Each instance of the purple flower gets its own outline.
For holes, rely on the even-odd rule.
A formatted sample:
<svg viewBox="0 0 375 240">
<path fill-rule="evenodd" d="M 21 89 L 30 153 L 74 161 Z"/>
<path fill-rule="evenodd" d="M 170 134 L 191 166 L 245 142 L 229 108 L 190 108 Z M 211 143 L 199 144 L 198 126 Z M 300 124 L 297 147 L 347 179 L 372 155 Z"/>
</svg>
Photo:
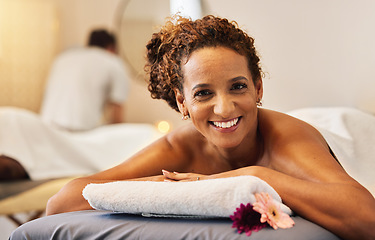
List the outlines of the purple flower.
<svg viewBox="0 0 375 240">
<path fill-rule="evenodd" d="M 233 222 L 232 228 L 237 228 L 239 234 L 240 233 L 245 232 L 247 236 L 251 235 L 252 231 L 256 232 L 263 228 L 267 226 L 267 222 L 260 222 L 261 216 L 262 215 L 254 210 L 253 211 L 253 207 L 254 206 L 249 203 L 245 206 L 245 205 L 241 203 L 240 207 L 235 209 L 237 210 L 230 217 Z"/>
</svg>

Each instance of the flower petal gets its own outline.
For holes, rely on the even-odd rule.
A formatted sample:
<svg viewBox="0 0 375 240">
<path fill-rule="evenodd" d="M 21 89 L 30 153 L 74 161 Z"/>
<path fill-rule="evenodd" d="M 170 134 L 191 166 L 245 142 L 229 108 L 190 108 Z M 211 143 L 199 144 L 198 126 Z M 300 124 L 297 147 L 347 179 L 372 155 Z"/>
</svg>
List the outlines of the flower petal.
<svg viewBox="0 0 375 240">
<path fill-rule="evenodd" d="M 278 203 L 272 199 L 268 193 L 261 192 L 261 193 L 254 194 L 257 201 L 257 202 L 254 203 L 253 210 L 260 213 L 261 217 L 260 222 L 264 223 L 265 222 L 266 222 L 272 227 L 275 229 L 279 228 L 289 228 L 293 226 L 295 222 L 291 219 L 289 215 L 283 212 L 280 208 L 280 207 L 279 203 Z"/>
<path fill-rule="evenodd" d="M 249 203 L 247 205 L 241 204 L 239 208 L 236 208 L 236 211 L 229 217 L 233 220 L 232 228 L 237 228 L 237 232 L 240 233 L 245 232 L 247 236 L 251 235 L 252 231 L 258 231 L 263 228 L 267 226 L 266 223 L 262 223 L 260 222 L 261 214 L 253 210 L 253 206 Z"/>
</svg>

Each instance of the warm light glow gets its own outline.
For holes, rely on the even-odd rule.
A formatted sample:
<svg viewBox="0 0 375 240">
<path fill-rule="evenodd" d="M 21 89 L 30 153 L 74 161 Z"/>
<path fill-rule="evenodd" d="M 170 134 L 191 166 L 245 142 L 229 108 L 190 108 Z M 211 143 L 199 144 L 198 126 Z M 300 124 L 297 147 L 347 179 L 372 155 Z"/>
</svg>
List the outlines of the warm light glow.
<svg viewBox="0 0 375 240">
<path fill-rule="evenodd" d="M 0 106 L 15 106 L 38 112 L 42 101 L 46 78 L 48 74 L 51 63 L 58 51 L 59 37 L 59 29 L 54 26 L 59 22 L 57 8 L 58 6 L 57 1 L 39 0 L 26 0 L 6 1 L 0 0 L 0 102 Z"/>
<path fill-rule="evenodd" d="M 168 133 L 170 130 L 170 126 L 169 122 L 165 121 L 162 121 L 158 122 L 157 126 L 158 130 L 162 133 Z"/>
</svg>

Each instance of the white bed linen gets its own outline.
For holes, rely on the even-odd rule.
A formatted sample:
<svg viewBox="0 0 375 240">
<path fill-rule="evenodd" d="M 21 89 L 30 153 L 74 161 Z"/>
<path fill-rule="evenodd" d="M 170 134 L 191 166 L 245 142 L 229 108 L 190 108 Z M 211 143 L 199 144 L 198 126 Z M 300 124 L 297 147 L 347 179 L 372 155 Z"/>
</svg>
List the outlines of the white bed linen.
<svg viewBox="0 0 375 240">
<path fill-rule="evenodd" d="M 132 155 L 161 136 L 154 126 L 147 124 L 131 124 L 126 123 L 103 126 L 90 131 L 73 133 L 53 128 L 41 121 L 40 116 L 32 112 L 22 109 L 10 107 L 2 107 L 0 110 L 0 154 L 4 154 L 17 160 L 21 163 L 28 173 L 32 180 L 40 180 L 44 179 L 86 175 L 103 170 L 116 165 L 125 160 Z"/>
</svg>

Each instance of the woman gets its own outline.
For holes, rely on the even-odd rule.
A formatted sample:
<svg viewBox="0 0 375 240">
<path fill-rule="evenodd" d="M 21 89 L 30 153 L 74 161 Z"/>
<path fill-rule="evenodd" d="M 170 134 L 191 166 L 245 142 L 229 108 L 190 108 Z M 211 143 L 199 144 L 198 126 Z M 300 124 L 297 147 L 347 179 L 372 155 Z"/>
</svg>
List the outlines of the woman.
<svg viewBox="0 0 375 240">
<path fill-rule="evenodd" d="M 81 195 L 82 189 L 89 183 L 99 183 L 126 179 L 164 181 L 191 181 L 245 175 L 257 176 L 271 185 L 279 194 L 285 203 L 296 213 L 346 239 L 374 239 L 375 215 L 375 200 L 369 192 L 346 173 L 332 154 L 328 145 L 318 131 L 306 123 L 281 113 L 259 108 L 263 93 L 262 74 L 253 39 L 227 20 L 211 16 L 207 16 L 200 20 L 192 21 L 182 18 L 169 21 L 159 32 L 154 34 L 147 46 L 147 67 L 149 75 L 149 89 L 153 98 L 165 99 L 171 107 L 181 113 L 184 119 L 191 118 L 192 123 L 180 128 L 165 136 L 120 165 L 100 173 L 72 181 L 50 200 L 47 207 L 47 214 L 87 209 L 92 209 Z"/>
</svg>

